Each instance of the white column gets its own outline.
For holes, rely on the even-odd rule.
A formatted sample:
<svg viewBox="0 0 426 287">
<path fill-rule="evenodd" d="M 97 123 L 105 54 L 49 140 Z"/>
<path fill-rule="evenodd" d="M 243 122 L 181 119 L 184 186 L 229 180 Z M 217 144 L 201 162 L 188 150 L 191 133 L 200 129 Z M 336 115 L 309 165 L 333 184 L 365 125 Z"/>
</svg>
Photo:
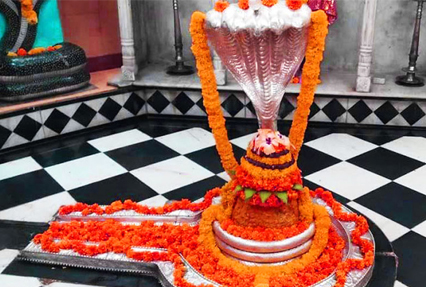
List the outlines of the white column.
<svg viewBox="0 0 426 287">
<path fill-rule="evenodd" d="M 361 36 L 361 44 L 359 52 L 359 60 L 357 73 L 356 92 L 371 92 L 372 77 L 371 75 L 372 57 L 374 41 L 375 24 L 377 5 L 377 0 L 365 0 L 363 22 Z"/>
<path fill-rule="evenodd" d="M 131 5 L 131 0 L 117 0 L 118 6 L 119 21 L 120 31 L 121 44 L 122 48 L 122 54 L 123 66 L 121 67 L 122 75 L 122 80 L 129 81 L 134 81 L 137 70 L 137 65 L 136 63 L 133 30 L 133 27 Z"/>
<path fill-rule="evenodd" d="M 220 86 L 226 85 L 226 79 L 227 71 L 225 67 L 221 61 L 219 57 L 215 51 L 213 51 L 213 63 L 215 75 L 217 83 L 217 85 L 221 85 Z M 212 7 L 214 7 L 216 0 L 211 0 L 212 4 Z"/>
</svg>

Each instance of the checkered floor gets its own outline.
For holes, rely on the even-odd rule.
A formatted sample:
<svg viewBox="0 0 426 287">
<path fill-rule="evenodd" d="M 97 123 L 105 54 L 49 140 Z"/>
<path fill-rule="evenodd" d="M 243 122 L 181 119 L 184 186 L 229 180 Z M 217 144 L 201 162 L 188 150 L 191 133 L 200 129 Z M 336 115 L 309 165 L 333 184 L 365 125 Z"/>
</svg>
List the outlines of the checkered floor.
<svg viewBox="0 0 426 287">
<path fill-rule="evenodd" d="M 166 201 L 183 198 L 198 199 L 209 189 L 223 185 L 228 178 L 223 171 L 215 149 L 214 140 L 204 120 L 179 120 L 175 118 L 156 118 L 130 121 L 104 129 L 93 130 L 89 133 L 63 138 L 12 152 L 0 154 L 0 273 L 1 286 L 46 286 L 77 286 L 62 282 L 74 282 L 104 286 L 159 286 L 155 280 L 129 276 L 119 278 L 115 275 L 72 269 L 56 269 L 46 266 L 33 265 L 15 260 L 19 248 L 23 248 L 34 234 L 43 230 L 60 205 L 79 202 L 107 204 L 115 200 L 131 199 L 150 205 L 163 205 Z M 395 286 L 423 287 L 426 280 L 426 274 L 422 271 L 426 266 L 426 140 L 426 132 L 414 132 L 399 130 L 341 128 L 326 126 L 309 128 L 299 162 L 307 185 L 312 188 L 322 186 L 332 191 L 341 202 L 366 215 L 380 227 L 392 244 L 399 259 L 398 280 Z M 236 156 L 241 157 L 256 128 L 254 122 L 237 124 L 232 122 L 227 125 Z M 288 126 L 284 124 L 279 128 L 283 133 L 288 131 Z"/>
</svg>

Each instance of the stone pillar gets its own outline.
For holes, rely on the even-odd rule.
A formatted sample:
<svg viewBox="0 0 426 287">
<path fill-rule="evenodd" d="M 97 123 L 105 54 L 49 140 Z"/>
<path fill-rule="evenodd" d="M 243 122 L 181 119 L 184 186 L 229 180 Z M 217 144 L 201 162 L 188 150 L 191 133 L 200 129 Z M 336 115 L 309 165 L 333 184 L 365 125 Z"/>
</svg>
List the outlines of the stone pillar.
<svg viewBox="0 0 426 287">
<path fill-rule="evenodd" d="M 225 67 L 221 61 L 219 57 L 215 51 L 213 51 L 213 63 L 215 75 L 217 83 L 217 85 L 224 86 L 222 85 L 226 85 L 226 81 L 227 71 Z M 214 7 L 216 0 L 211 0 L 212 4 L 212 7 Z"/>
<path fill-rule="evenodd" d="M 357 73 L 356 92 L 370 92 L 371 90 L 372 78 L 371 74 L 372 58 L 374 41 L 375 23 L 376 14 L 377 6 L 377 0 L 365 0 L 364 8 L 364 12 L 361 36 L 361 44 L 359 52 L 359 60 Z"/>
<path fill-rule="evenodd" d="M 131 5 L 131 0 L 117 0 L 118 6 L 120 33 L 122 52 L 123 65 L 121 68 L 123 81 L 135 81 L 135 75 L 137 72 L 137 67 L 135 53 L 134 42 L 133 27 Z"/>
</svg>

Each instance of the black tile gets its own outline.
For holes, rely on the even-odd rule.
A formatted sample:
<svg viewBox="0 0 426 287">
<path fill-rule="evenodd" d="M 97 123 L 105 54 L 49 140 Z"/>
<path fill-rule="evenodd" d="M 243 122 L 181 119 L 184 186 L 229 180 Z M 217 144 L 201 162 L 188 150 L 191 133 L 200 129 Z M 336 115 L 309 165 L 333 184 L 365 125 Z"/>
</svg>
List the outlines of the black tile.
<svg viewBox="0 0 426 287">
<path fill-rule="evenodd" d="M 34 172 L 29 173 L 10 178 L 0 181 L 0 210 L 2 210 L 32 201 L 61 192 L 63 189 L 45 170 L 39 170 Z"/>
<path fill-rule="evenodd" d="M 351 159 L 348 162 L 392 180 L 396 179 L 424 165 L 424 163 L 380 147 L 375 149 Z"/>
<path fill-rule="evenodd" d="M 11 134 L 12 132 L 8 129 L 7 129 L 2 126 L 0 126 L 0 148 L 4 145 Z"/>
<path fill-rule="evenodd" d="M 372 113 L 372 111 L 368 106 L 363 100 L 359 100 L 357 103 L 348 110 L 350 114 L 354 117 L 357 122 L 360 123 Z"/>
<path fill-rule="evenodd" d="M 25 115 L 21 120 L 17 127 L 15 128 L 14 133 L 15 133 L 29 141 L 31 141 L 40 129 L 42 125 L 38 122 L 29 117 L 29 116 Z"/>
<path fill-rule="evenodd" d="M 214 176 L 209 178 L 183 187 L 169 192 L 162 195 L 166 197 L 166 198 L 170 200 L 174 200 L 189 199 L 193 201 L 198 199 L 204 196 L 206 192 L 216 187 L 221 187 L 227 182 L 218 176 Z"/>
<path fill-rule="evenodd" d="M 87 127 L 95 116 L 96 115 L 96 111 L 84 103 L 82 103 L 72 117 L 72 119 L 76 121 L 82 125 L 86 127 Z"/>
<path fill-rule="evenodd" d="M 387 130 L 370 129 L 368 130 L 360 130 L 353 134 L 355 136 L 359 138 L 370 142 L 378 145 L 382 145 L 397 139 L 405 135 L 410 131 L 406 130 L 401 130 L 398 132 L 387 131 Z"/>
<path fill-rule="evenodd" d="M 254 107 L 252 102 L 250 100 L 249 103 L 245 106 L 255 115 L 256 115 L 256 111 Z"/>
<path fill-rule="evenodd" d="M 105 153 L 111 158 L 117 162 L 129 171 L 145 166 L 178 156 L 179 154 L 162 144 L 155 140 L 151 140 L 144 142 L 133 145 L 128 146 L 111 151 Z"/>
<path fill-rule="evenodd" d="M 344 114 L 346 110 L 345 109 L 337 99 L 334 99 L 330 101 L 322 110 L 333 122 L 339 117 Z"/>
<path fill-rule="evenodd" d="M 257 122 L 248 123 L 244 123 L 240 122 L 239 124 L 233 124 L 229 123 L 229 119 L 226 123 L 226 126 L 228 134 L 228 138 L 230 139 L 234 139 L 243 136 L 253 133 L 258 132 L 256 131 L 260 128 L 259 127 Z"/>
<path fill-rule="evenodd" d="M 383 254 L 376 254 L 372 276 L 369 282 L 368 287 L 393 287 L 396 279 L 397 273 L 397 264 L 398 266 L 397 257 Z"/>
<path fill-rule="evenodd" d="M 310 110 L 309 119 L 310 119 L 316 115 L 320 110 L 319 106 L 314 102 L 313 102 L 310 108 Z"/>
<path fill-rule="evenodd" d="M 286 97 L 287 96 L 284 96 L 281 102 L 280 107 L 278 112 L 279 118 L 283 119 L 291 113 L 295 108 L 288 100 Z"/>
<path fill-rule="evenodd" d="M 137 202 L 159 195 L 156 192 L 140 181 L 131 174 L 127 173 L 122 175 L 117 176 L 72 190 L 68 191 L 76 201 L 91 204 L 97 203 L 106 205 L 118 200 L 123 200 L 130 199 Z"/>
<path fill-rule="evenodd" d="M 308 127 L 305 133 L 305 135 L 304 142 L 307 143 L 308 142 L 319 138 L 330 134 L 334 132 L 333 128 L 330 126 L 318 128 L 319 127 L 315 127 L 308 125 Z"/>
<path fill-rule="evenodd" d="M 194 102 L 183 92 L 181 92 L 172 102 L 172 103 L 182 114 L 186 114 L 194 105 Z"/>
<path fill-rule="evenodd" d="M 426 269 L 426 238 L 412 231 L 393 242 L 393 245 L 395 252 L 399 259 L 397 279 L 407 286 L 414 287 L 424 287 L 426 280 L 426 272 L 423 271 Z"/>
<path fill-rule="evenodd" d="M 226 100 L 222 103 L 222 107 L 233 117 L 239 113 L 244 107 L 243 103 L 233 94 L 230 94 Z"/>
<path fill-rule="evenodd" d="M 70 118 L 55 108 L 44 123 L 45 126 L 59 134 L 61 133 L 70 120 Z"/>
<path fill-rule="evenodd" d="M 407 107 L 404 111 L 401 112 L 401 114 L 406 121 L 411 125 L 415 124 L 418 121 L 426 115 L 423 111 L 418 105 L 417 103 L 412 103 L 411 105 Z"/>
<path fill-rule="evenodd" d="M 331 166 L 340 162 L 340 160 L 308 146 L 304 145 L 301 149 L 298 160 L 298 165 L 301 170 L 303 175 L 306 176 L 313 173 Z"/>
<path fill-rule="evenodd" d="M 35 223 L 15 221 L 0 220 L 0 250 L 5 249 L 17 249 L 19 250 L 25 248 L 33 237 L 38 234 L 43 232 L 48 229 L 49 225 L 46 223 Z"/>
<path fill-rule="evenodd" d="M 145 100 L 140 97 L 135 93 L 132 93 L 128 99 L 127 100 L 123 107 L 134 115 L 137 115 L 143 107 L 145 104 Z"/>
<path fill-rule="evenodd" d="M 89 269 L 66 267 L 68 268 L 59 268 L 61 267 L 52 268 L 52 265 L 46 265 L 33 263 L 25 261 L 15 260 L 3 271 L 3 274 L 22 276 L 26 276 L 38 278 L 50 279 L 73 283 L 111 287 L 122 287 L 126 286 L 143 287 L 161 287 L 161 286 L 157 279 L 153 277 L 144 276 L 137 274 L 130 274 L 107 271 L 101 271 Z"/>
<path fill-rule="evenodd" d="M 384 216 L 409 228 L 412 228 L 426 220 L 426 209 L 424 208 L 426 205 L 426 196 L 415 191 L 393 182 L 390 183 L 375 190 L 355 200 L 358 203 Z"/>
<path fill-rule="evenodd" d="M 386 124 L 399 114 L 398 113 L 398 112 L 392 104 L 388 101 L 385 102 L 385 103 L 376 110 L 374 112 L 383 123 Z"/>
<path fill-rule="evenodd" d="M 31 156 L 43 167 L 47 167 L 83 157 L 91 155 L 100 152 L 96 148 L 85 142 L 81 143 L 69 146 L 62 147 L 55 149 L 42 153 L 36 153 Z"/>
<path fill-rule="evenodd" d="M 109 98 L 108 98 L 102 106 L 99 111 L 100 114 L 111 121 L 113 121 L 119 112 L 121 108 L 121 107 L 118 103 L 113 100 Z"/>
<path fill-rule="evenodd" d="M 212 147 L 206 148 L 186 155 L 184 156 L 188 158 L 216 174 L 217 174 L 223 171 L 220 159 L 215 146 Z M 245 155 L 245 150 L 233 145 L 234 154 L 236 158 L 239 162 L 241 157 Z"/>
<path fill-rule="evenodd" d="M 206 113 L 206 110 L 203 103 L 203 98 L 200 98 L 196 103 L 196 104 L 200 109 Z"/>
<path fill-rule="evenodd" d="M 161 113 L 170 103 L 164 96 L 159 90 L 155 91 L 147 101 L 157 113 Z"/>
<path fill-rule="evenodd" d="M 343 204 L 346 204 L 351 201 L 350 200 L 328 189 L 323 188 L 326 190 L 330 191 L 335 199 L 339 202 Z M 316 189 L 322 187 L 318 185 L 317 184 L 310 181 L 306 179 L 303 179 L 303 184 L 311 190 L 315 191 Z"/>
</svg>

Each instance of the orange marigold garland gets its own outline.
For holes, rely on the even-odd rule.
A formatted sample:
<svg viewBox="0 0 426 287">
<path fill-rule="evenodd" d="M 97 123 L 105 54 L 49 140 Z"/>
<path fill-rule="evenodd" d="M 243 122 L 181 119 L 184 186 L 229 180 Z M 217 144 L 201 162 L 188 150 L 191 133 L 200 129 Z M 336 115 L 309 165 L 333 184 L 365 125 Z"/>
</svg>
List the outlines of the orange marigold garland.
<svg viewBox="0 0 426 287">
<path fill-rule="evenodd" d="M 342 221 L 351 221 L 355 222 L 356 226 L 355 230 L 351 233 L 351 241 L 360 247 L 360 249 L 364 256 L 364 259 L 350 259 L 339 263 L 336 273 L 337 281 L 335 287 L 343 287 L 346 282 L 346 276 L 351 270 L 358 269 L 360 270 L 373 265 L 374 259 L 374 246 L 372 242 L 361 237 L 363 235 L 369 230 L 368 222 L 363 216 L 352 213 L 346 213 L 342 211 L 342 205 L 334 199 L 331 193 L 319 187 L 317 190 L 311 192 L 313 196 L 317 196 L 322 199 L 332 208 L 335 218 Z"/>
<path fill-rule="evenodd" d="M 290 227 L 276 228 L 252 227 L 243 227 L 237 224 L 231 219 L 225 219 L 221 224 L 222 229 L 235 236 L 245 239 L 260 241 L 274 241 L 283 240 L 297 235 L 302 233 L 308 229 L 309 225 L 305 222 L 300 222 L 295 225 Z"/>
<path fill-rule="evenodd" d="M 225 121 L 221 107 L 213 65 L 208 44 L 207 36 L 204 27 L 206 17 L 204 13 L 197 11 L 192 14 L 190 27 L 190 31 L 192 39 L 192 48 L 191 48 L 196 60 L 196 64 L 202 87 L 203 102 L 208 116 L 209 125 L 212 130 L 216 143 L 217 150 L 224 168 L 232 178 L 238 165 L 233 152 L 232 146 L 229 141 L 225 125 Z"/>
<path fill-rule="evenodd" d="M 103 214 L 112 214 L 124 210 L 132 210 L 138 213 L 143 214 L 156 215 L 169 213 L 178 210 L 184 210 L 199 211 L 208 208 L 212 203 L 213 198 L 220 195 L 220 188 L 214 188 L 206 193 L 202 202 L 194 203 L 187 199 L 173 202 L 160 207 L 151 207 L 139 204 L 131 200 L 127 200 L 123 202 L 119 201 L 116 201 L 106 207 L 102 207 L 97 204 L 90 205 L 82 203 L 77 203 L 73 205 L 69 205 L 60 207 L 59 212 L 60 215 L 67 215 L 74 212 L 81 212 L 85 216 L 92 214 L 102 215 Z"/>
<path fill-rule="evenodd" d="M 294 146 L 293 153 L 296 160 L 297 158 L 304 139 L 304 135 L 306 130 L 311 106 L 314 100 L 314 96 L 320 73 L 320 64 L 323 59 L 323 52 L 325 49 L 325 39 L 328 32 L 328 22 L 327 17 L 324 11 L 320 10 L 312 13 L 311 20 L 312 23 L 309 29 L 309 35 L 306 56 L 306 62 L 303 69 L 302 76 L 301 92 L 297 100 L 297 107 L 290 131 L 289 137 L 291 142 Z"/>
<path fill-rule="evenodd" d="M 33 1 L 31 0 L 21 0 L 21 13 L 23 17 L 27 20 L 29 24 L 33 25 L 37 24 L 38 20 L 37 14 L 33 9 Z"/>
</svg>

